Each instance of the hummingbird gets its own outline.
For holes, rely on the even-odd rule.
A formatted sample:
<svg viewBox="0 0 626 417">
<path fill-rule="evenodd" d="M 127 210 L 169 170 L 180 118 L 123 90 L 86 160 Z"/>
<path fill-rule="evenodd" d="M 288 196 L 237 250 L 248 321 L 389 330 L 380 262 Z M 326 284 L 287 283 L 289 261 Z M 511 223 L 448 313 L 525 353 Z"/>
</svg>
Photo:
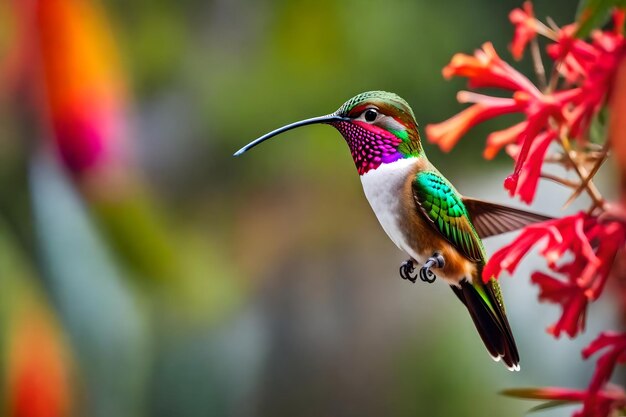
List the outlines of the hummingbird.
<svg viewBox="0 0 626 417">
<path fill-rule="evenodd" d="M 481 239 L 521 228 L 529 224 L 548 220 L 548 217 L 518 209 L 461 195 L 455 188 L 429 161 L 422 146 L 415 115 L 407 102 L 396 94 L 383 91 L 369 91 L 357 95 L 347 101 L 333 113 L 292 123 L 267 133 L 237 151 L 233 156 L 238 156 L 268 139 L 295 128 L 316 124 L 328 124 L 338 130 L 346 141 L 360 177 L 365 195 L 383 229 L 396 246 L 410 257 L 400 265 L 400 277 L 415 283 L 419 275 L 421 281 L 432 283 L 438 277 L 447 283 L 466 308 L 488 352 L 494 360 L 503 362 L 509 370 L 519 371 L 519 353 L 507 318 L 501 290 L 496 279 L 483 280 L 482 271 L 488 258 Z"/>
</svg>

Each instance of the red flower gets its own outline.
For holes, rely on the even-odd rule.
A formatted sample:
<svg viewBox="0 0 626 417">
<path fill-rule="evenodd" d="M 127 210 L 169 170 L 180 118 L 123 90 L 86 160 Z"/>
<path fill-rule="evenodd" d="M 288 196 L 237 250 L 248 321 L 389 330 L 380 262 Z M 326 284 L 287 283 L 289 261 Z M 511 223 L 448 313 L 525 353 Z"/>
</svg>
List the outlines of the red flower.
<svg viewBox="0 0 626 417">
<path fill-rule="evenodd" d="M 491 159 L 506 144 L 519 144 L 519 152 L 514 153 L 516 162 L 513 174 L 505 180 L 504 185 L 511 195 L 519 195 L 523 201 L 528 203 L 533 200 L 544 157 L 550 143 L 561 136 L 584 140 L 592 119 L 606 102 L 619 61 L 625 55 L 626 43 L 618 25 L 625 18 L 623 13 L 615 13 L 615 31 L 594 31 L 591 43 L 575 38 L 576 25 L 566 26 L 556 32 L 547 28 L 534 18 L 531 4 L 527 1 L 521 9 L 516 9 L 510 13 L 510 18 L 515 27 L 515 35 L 511 47 L 514 57 L 519 58 L 528 42 L 539 32 L 556 40 L 548 48 L 548 52 L 568 87 L 543 93 L 527 78 L 502 60 L 497 54 L 491 43 L 486 43 L 472 55 L 456 54 L 443 70 L 444 77 L 448 79 L 454 76 L 466 77 L 471 88 L 498 88 L 511 92 L 511 98 L 486 96 L 462 91 L 458 96 L 459 103 L 476 103 L 457 115 L 441 123 L 426 126 L 426 134 L 430 142 L 438 144 L 443 151 L 449 151 L 471 127 L 486 120 L 508 113 L 523 113 L 526 120 L 511 127 L 489 135 L 484 155 Z"/>
<path fill-rule="evenodd" d="M 462 91 L 458 93 L 457 97 L 460 102 L 469 102 L 471 101 L 476 103 L 444 122 L 437 124 L 431 124 L 426 126 L 426 133 L 429 139 L 433 143 L 437 143 L 444 152 L 450 151 L 456 144 L 461 137 L 472 127 L 486 120 L 508 113 L 519 112 L 521 108 L 519 103 L 512 99 L 491 97 L 476 94 Z"/>
<path fill-rule="evenodd" d="M 546 242 L 540 253 L 546 259 L 549 269 L 560 276 L 559 278 L 540 272 L 535 272 L 532 276 L 532 281 L 540 287 L 539 300 L 560 304 L 563 310 L 560 319 L 547 330 L 557 338 L 564 330 L 571 338 L 584 328 L 587 304 L 600 296 L 605 285 L 617 251 L 623 246 L 626 238 L 626 230 L 624 224 L 619 222 L 600 222 L 598 218 L 581 212 L 575 215 L 553 220 L 525 228 L 515 240 L 495 253 L 484 269 L 482 278 L 486 281 L 492 277 L 498 277 L 504 269 L 512 274 L 523 257 L 535 246 Z M 572 254 L 572 260 L 560 264 L 556 263 L 568 252 Z"/>
<path fill-rule="evenodd" d="M 546 51 L 552 60 L 562 63 L 556 68 L 569 84 L 579 83 L 585 79 L 587 62 L 594 60 L 595 50 L 586 42 L 576 37 L 577 24 L 571 24 L 563 27 L 558 32 L 555 42 L 547 46 Z"/>
<path fill-rule="evenodd" d="M 538 137 L 554 139 L 558 136 L 557 130 L 550 126 L 550 121 L 556 121 L 560 122 L 564 120 L 564 112 L 568 103 L 572 96 L 571 91 L 564 91 L 546 95 L 541 94 L 533 98 L 522 92 L 516 92 L 514 97 L 525 102 L 524 110 L 527 122 L 525 129 L 520 133 L 517 140 L 521 143 L 521 148 L 517 157 L 513 174 L 506 179 L 504 185 L 511 195 L 519 194 L 518 187 L 519 179 L 521 172 L 523 166 L 529 156 L 529 152 Z M 538 168 L 533 170 L 535 177 L 530 179 L 532 181 L 537 181 L 541 170 L 541 166 L 543 162 L 543 155 L 539 158 L 537 154 L 532 157 L 538 159 L 540 163 Z M 525 199 L 532 201 L 534 194 Z M 544 155 L 549 142 L 545 146 L 544 151 Z"/>
<path fill-rule="evenodd" d="M 601 351 L 605 352 L 598 358 L 593 376 L 586 390 L 577 390 L 562 388 L 545 388 L 515 389 L 506 391 L 505 394 L 521 398 L 543 399 L 583 403 L 583 408 L 575 413 L 573 417 L 607 417 L 615 411 L 626 407 L 626 394 L 622 388 L 607 384 L 617 364 L 626 362 L 626 333 L 616 333 L 606 332 L 601 334 L 582 351 L 583 358 L 587 359 L 591 356 Z"/>
<path fill-rule="evenodd" d="M 505 89 L 518 93 L 509 98 L 492 97 L 463 91 L 457 95 L 458 101 L 462 103 L 478 103 L 458 115 L 441 123 L 426 126 L 426 133 L 430 142 L 438 144 L 445 150 L 449 150 L 460 137 L 465 134 L 470 127 L 485 120 L 507 113 L 524 112 L 532 100 L 540 99 L 543 95 L 526 77 L 510 66 L 498 56 L 492 44 L 487 42 L 472 56 L 457 53 L 443 70 L 444 77 L 448 79 L 454 76 L 467 77 L 469 86 L 473 88 L 484 87 L 492 87 Z M 465 123 L 459 123 L 459 120 L 470 119 Z M 519 136 L 524 132 L 516 132 Z M 480 113 L 477 109 L 482 109 Z"/>
<path fill-rule="evenodd" d="M 537 22 L 534 16 L 532 4 L 529 0 L 523 3 L 523 9 L 517 8 L 510 12 L 509 19 L 515 27 L 515 31 L 513 40 L 509 47 L 514 59 L 519 60 L 522 58 L 525 47 L 532 39 L 536 37 L 537 31 Z"/>
<path fill-rule="evenodd" d="M 519 182 L 518 193 L 522 201 L 528 204 L 533 202 L 540 177 L 544 159 L 550 144 L 556 139 L 558 133 L 553 130 L 547 130 L 538 135 L 530 148 L 529 153 L 532 157 L 528 158 L 521 164 Z M 514 152 L 508 152 L 513 155 L 513 159 L 519 159 L 517 156 L 519 149 Z M 512 127 L 516 129 L 519 124 Z"/>
<path fill-rule="evenodd" d="M 568 83 L 579 85 L 577 93 L 572 99 L 572 106 L 569 111 L 568 120 L 571 136 L 577 138 L 586 132 L 593 117 L 601 108 L 611 87 L 619 61 L 624 56 L 625 44 L 623 35 L 618 31 L 594 31 L 591 43 L 575 37 L 576 25 L 569 25 L 560 30 L 557 41 L 547 47 L 548 54 L 552 59 L 563 63 L 558 68 L 561 73 Z M 616 13 L 615 22 L 619 25 L 620 13 Z"/>
<path fill-rule="evenodd" d="M 531 2 L 525 2 L 523 7 L 511 11 L 509 18 L 516 29 L 510 48 L 515 59 L 520 59 L 528 45 L 539 34 L 549 37 L 548 56 L 554 61 L 551 78 L 542 92 L 498 56 L 489 42 L 471 56 L 457 53 L 443 70 L 444 78 L 455 76 L 467 77 L 470 88 L 496 88 L 506 92 L 495 97 L 464 91 L 458 93 L 458 102 L 473 104 L 447 121 L 426 127 L 426 133 L 430 141 L 449 151 L 470 128 L 479 123 L 504 114 L 517 113 L 524 115 L 524 120 L 507 128 L 488 135 L 484 157 L 491 160 L 503 147 L 515 162 L 514 172 L 504 182 L 505 188 L 528 204 L 533 201 L 548 149 L 557 141 L 562 147 L 562 165 L 567 169 L 574 167 L 583 187 L 587 186 L 594 203 L 588 214 L 584 212 L 526 227 L 515 240 L 495 253 L 483 270 L 483 280 L 497 278 L 503 270 L 513 273 L 526 254 L 536 247 L 545 259 L 548 271 L 535 271 L 530 280 L 539 287 L 539 300 L 559 305 L 562 314 L 547 330 L 556 338 L 564 333 L 572 337 L 584 330 L 588 305 L 602 294 L 618 252 L 623 248 L 626 240 L 626 225 L 623 206 L 614 206 L 604 201 L 590 182 L 607 155 L 605 146 L 600 152 L 588 142 L 591 122 L 608 102 L 612 115 L 621 114 L 615 104 L 619 96 L 620 80 L 616 80 L 619 64 L 626 59 L 626 41 L 623 34 L 626 9 L 614 12 L 614 26 L 612 30 L 595 30 L 587 40 L 579 38 L 578 23 L 552 30 L 535 19 Z M 582 352 L 585 359 L 599 354 L 594 374 L 586 390 L 555 388 L 509 390 L 508 394 L 520 397 L 582 403 L 582 407 L 574 417 L 606 417 L 623 413 L 626 408 L 626 392 L 621 388 L 607 384 L 617 363 L 626 363 L 626 334 L 603 333 Z M 588 172 L 589 155 L 599 152 L 593 169 Z M 585 22 L 594 12 L 586 9 L 579 22 Z M 609 142 L 614 152 L 620 142 L 610 135 L 613 140 Z M 610 132 L 620 131 L 613 117 Z"/>
<path fill-rule="evenodd" d="M 511 98 L 494 97 L 463 91 L 456 95 L 460 103 L 476 103 L 457 115 L 441 123 L 426 126 L 426 135 L 431 142 L 439 144 L 442 150 L 449 151 L 464 134 L 473 126 L 488 119 L 509 113 L 524 113 L 527 120 L 508 129 L 490 135 L 485 155 L 492 158 L 504 144 L 517 142 L 521 144 L 514 173 L 506 183 L 506 187 L 513 195 L 517 190 L 519 177 L 533 143 L 537 137 L 553 139 L 557 137 L 556 131 L 549 124 L 550 120 L 565 121 L 565 108 L 571 99 L 572 94 L 568 91 L 547 95 L 540 92 L 534 84 L 523 75 L 503 61 L 497 54 L 491 43 L 485 43 L 482 49 L 475 52 L 474 57 L 457 53 L 443 71 L 444 77 L 463 76 L 469 78 L 469 87 L 494 87 L 509 90 L 513 93 Z M 527 170 L 528 184 L 536 183 L 539 177 L 540 165 Z M 524 201 L 532 201 L 535 187 L 526 187 Z M 548 141 L 539 148 L 547 149 Z"/>
<path fill-rule="evenodd" d="M 593 406 L 589 408 L 585 407 L 573 414 L 576 417 L 608 417 L 613 412 L 626 407 L 626 392 L 620 387 L 612 385 L 608 385 L 602 390 L 598 391 L 595 395 L 595 400 Z M 546 387 L 544 388 L 522 388 L 506 390 L 503 394 L 519 398 L 558 401 L 577 403 L 576 402 L 582 403 L 586 401 L 588 397 L 588 390 L 562 388 L 558 387 Z"/>
<path fill-rule="evenodd" d="M 482 49 L 476 50 L 473 56 L 460 53 L 453 56 L 452 61 L 442 70 L 444 78 L 449 79 L 455 76 L 467 77 L 471 88 L 491 87 L 512 90 L 534 91 L 538 94 L 541 94 L 531 81 L 500 58 L 496 52 L 491 42 L 487 42 L 482 45 Z"/>
<path fill-rule="evenodd" d="M 539 300 L 544 301 L 561 304 L 563 311 L 561 317 L 555 324 L 550 326 L 546 331 L 556 337 L 560 337 L 561 332 L 565 331 L 570 337 L 574 337 L 578 332 L 584 330 L 585 325 L 586 311 L 588 300 L 584 290 L 574 283 L 557 279 L 551 276 L 541 272 L 536 272 L 532 274 L 531 281 L 540 287 Z"/>
<path fill-rule="evenodd" d="M 604 389 L 612 374 L 616 364 L 626 362 L 626 334 L 621 334 L 606 332 L 597 337 L 582 353 L 584 358 L 587 359 L 592 355 L 600 351 L 605 351 L 598 359 L 596 363 L 596 369 L 588 387 L 584 402 L 583 409 L 577 414 L 582 417 L 605 416 L 617 405 L 614 400 L 608 408 L 602 390 Z M 623 395 L 618 406 L 625 407 Z"/>
</svg>

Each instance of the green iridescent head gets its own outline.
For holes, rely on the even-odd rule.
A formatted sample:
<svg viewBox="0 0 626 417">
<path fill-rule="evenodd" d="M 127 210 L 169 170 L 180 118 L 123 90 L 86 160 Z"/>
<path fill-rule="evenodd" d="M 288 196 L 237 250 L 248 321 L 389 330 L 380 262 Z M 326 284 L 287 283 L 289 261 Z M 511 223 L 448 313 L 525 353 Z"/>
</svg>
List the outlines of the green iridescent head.
<svg viewBox="0 0 626 417">
<path fill-rule="evenodd" d="M 238 151 L 235 156 L 240 155 L 249 149 L 266 140 L 281 133 L 301 126 L 322 123 L 332 125 L 341 133 L 349 146 L 354 161 L 358 171 L 361 175 L 384 164 L 393 162 L 405 158 L 423 155 L 420 139 L 414 114 L 408 103 L 396 94 L 382 91 L 371 91 L 359 94 L 345 102 L 336 112 L 328 115 L 305 120 L 291 124 L 275 130 L 257 139 Z"/>
</svg>

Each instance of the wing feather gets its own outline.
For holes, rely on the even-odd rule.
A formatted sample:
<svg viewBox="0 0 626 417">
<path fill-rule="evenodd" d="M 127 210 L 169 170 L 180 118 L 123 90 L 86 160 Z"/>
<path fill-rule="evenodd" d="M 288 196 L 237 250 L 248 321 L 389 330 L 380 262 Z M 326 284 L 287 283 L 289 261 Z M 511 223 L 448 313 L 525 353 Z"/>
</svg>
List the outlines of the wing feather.
<svg viewBox="0 0 626 417">
<path fill-rule="evenodd" d="M 520 209 L 471 198 L 463 197 L 462 200 L 468 212 L 474 227 L 480 237 L 484 238 L 520 229 L 528 225 L 549 220 L 552 218 L 550 217 L 530 212 Z"/>
<path fill-rule="evenodd" d="M 477 262 L 485 262 L 485 256 L 482 243 L 473 226 L 462 198 L 454 188 L 438 173 L 431 171 L 417 173 L 413 183 L 413 196 L 422 213 L 431 223 L 436 230 L 470 260 Z"/>
</svg>

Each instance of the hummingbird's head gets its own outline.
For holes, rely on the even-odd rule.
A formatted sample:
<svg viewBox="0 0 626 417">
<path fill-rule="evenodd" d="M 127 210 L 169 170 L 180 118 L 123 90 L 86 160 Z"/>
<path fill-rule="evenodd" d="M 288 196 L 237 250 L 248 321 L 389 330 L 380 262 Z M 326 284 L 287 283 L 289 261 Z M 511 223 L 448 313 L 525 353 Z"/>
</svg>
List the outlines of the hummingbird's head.
<svg viewBox="0 0 626 417">
<path fill-rule="evenodd" d="M 389 163 L 405 158 L 417 156 L 423 154 L 416 121 L 412 110 L 406 101 L 395 94 L 382 91 L 372 91 L 359 94 L 345 102 L 337 111 L 328 115 L 304 120 L 290 124 L 275 130 L 257 139 L 236 152 L 234 156 L 238 156 L 260 143 L 287 130 L 306 125 L 323 123 L 333 126 L 342 134 L 348 145 L 359 174 L 361 175 L 384 164 Z"/>
<path fill-rule="evenodd" d="M 372 169 L 376 169 L 380 165 L 423 153 L 420 141 L 417 125 L 414 114 L 407 102 L 396 94 L 382 91 L 370 91 L 358 95 L 345 102 L 335 113 L 341 119 L 328 122 L 342 134 L 349 147 L 358 171 L 361 175 Z"/>
</svg>

